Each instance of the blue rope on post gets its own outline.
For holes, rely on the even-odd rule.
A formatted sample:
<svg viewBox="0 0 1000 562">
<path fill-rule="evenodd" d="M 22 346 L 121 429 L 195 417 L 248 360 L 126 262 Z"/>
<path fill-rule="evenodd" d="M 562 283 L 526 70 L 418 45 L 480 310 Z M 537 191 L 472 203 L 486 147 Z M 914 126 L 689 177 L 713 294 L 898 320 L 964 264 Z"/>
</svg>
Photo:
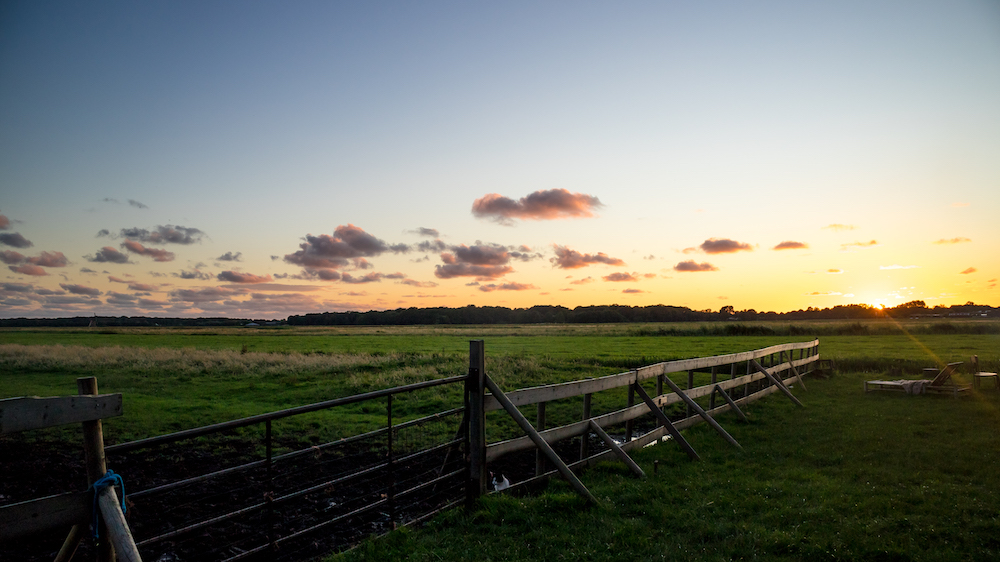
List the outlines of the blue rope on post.
<svg viewBox="0 0 1000 562">
<path fill-rule="evenodd" d="M 101 492 L 108 487 L 116 484 L 120 485 L 122 490 L 121 507 L 123 514 L 126 512 L 125 495 L 125 488 L 123 480 L 120 475 L 109 469 L 104 476 L 93 483 L 91 487 L 94 491 L 93 506 L 93 536 L 95 539 L 99 538 L 99 526 L 98 499 Z"/>
</svg>

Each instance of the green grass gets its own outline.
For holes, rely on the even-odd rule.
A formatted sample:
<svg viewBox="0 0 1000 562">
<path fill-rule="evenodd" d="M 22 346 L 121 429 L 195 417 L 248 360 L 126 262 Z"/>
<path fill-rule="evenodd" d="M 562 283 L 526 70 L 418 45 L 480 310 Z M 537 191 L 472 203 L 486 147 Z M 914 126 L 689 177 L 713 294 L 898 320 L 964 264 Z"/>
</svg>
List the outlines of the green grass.
<svg viewBox="0 0 1000 562">
<path fill-rule="evenodd" d="M 749 407 L 750 423 L 744 425 L 728 414 L 719 419 L 745 449 L 739 453 L 704 424 L 685 433 L 703 460 L 692 463 L 673 443 L 647 448 L 633 455 L 649 477 L 635 480 L 621 463 L 609 462 L 584 472 L 581 477 L 600 503 L 588 508 L 564 481 L 552 481 L 544 493 L 533 497 L 492 496 L 482 499 L 473 511 L 455 510 L 418 529 L 401 530 L 332 559 L 344 562 L 397 559 L 428 560 L 990 560 L 1000 555 L 1000 401 L 999 393 L 978 393 L 966 399 L 862 393 L 863 373 L 840 373 L 832 380 L 809 380 L 807 392 L 795 392 L 807 407 L 799 409 L 778 393 Z M 653 473 L 653 461 L 659 461 L 659 472 Z"/>
<path fill-rule="evenodd" d="M 704 425 L 686 431 L 704 461 L 694 464 L 672 444 L 642 450 L 635 455 L 650 477 L 635 481 L 619 463 L 606 463 L 582 473 L 584 481 L 602 501 L 587 509 L 565 483 L 556 480 L 538 497 L 488 497 L 469 514 L 460 509 L 443 515 L 423 529 L 399 531 L 344 555 L 343 560 L 516 560 L 539 559 L 622 560 L 813 560 L 969 560 L 994 558 L 998 554 L 1000 491 L 1000 393 L 984 391 L 962 399 L 862 394 L 862 380 L 885 377 L 892 368 L 914 377 L 919 369 L 979 355 L 984 370 L 1000 371 L 1000 335 L 987 329 L 954 334 L 913 322 L 905 333 L 869 329 L 869 335 L 821 335 L 820 357 L 835 359 L 840 371 L 831 381 L 808 380 L 809 391 L 795 390 L 807 407 L 799 410 L 778 393 L 750 407 L 750 425 L 724 415 L 721 422 L 746 449 L 740 454 Z M 665 335 L 658 325 L 305 328 L 249 331 L 242 329 L 0 330 L 0 397 L 74 395 L 77 376 L 97 376 L 102 393 L 123 393 L 125 416 L 105 421 L 109 444 L 382 388 L 465 373 L 469 339 L 486 339 L 487 370 L 503 389 L 512 389 L 610 374 L 658 361 L 744 351 L 792 341 L 809 341 L 812 336 L 700 334 L 700 325 L 681 326 L 687 335 Z M 310 445 L 383 425 L 385 404 L 372 402 L 282 421 L 274 431 Z M 399 422 L 459 404 L 459 386 L 427 390 L 393 404 Z M 579 398 L 551 403 L 546 413 L 551 426 L 579 418 Z M 78 427 L 26 433 L 0 438 L 79 441 Z M 623 390 L 595 395 L 594 414 L 623 407 Z M 489 439 L 495 440 L 517 431 L 500 411 L 489 417 Z M 835 323 L 814 323 L 816 333 L 837 333 Z M 970 382 L 965 371 L 958 372 L 959 382 Z M 523 412 L 533 420 L 534 406 Z"/>
</svg>

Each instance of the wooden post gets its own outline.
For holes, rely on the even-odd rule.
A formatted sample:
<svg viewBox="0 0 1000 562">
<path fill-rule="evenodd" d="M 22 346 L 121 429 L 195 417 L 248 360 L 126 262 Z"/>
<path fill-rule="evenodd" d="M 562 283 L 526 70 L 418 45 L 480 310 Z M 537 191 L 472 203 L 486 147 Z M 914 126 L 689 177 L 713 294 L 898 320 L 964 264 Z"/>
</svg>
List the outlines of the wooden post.
<svg viewBox="0 0 1000 562">
<path fill-rule="evenodd" d="M 688 374 L 687 389 L 689 390 L 693 388 L 694 384 L 694 371 L 689 369 Z M 692 417 L 692 409 L 689 404 L 686 404 L 686 413 L 685 417 Z M 674 384 L 670 384 L 671 387 L 674 388 Z M 671 383 L 674 381 L 670 381 Z"/>
<path fill-rule="evenodd" d="M 590 502 L 596 504 L 597 500 L 579 479 L 558 456 L 551 447 L 531 425 L 530 423 L 496 384 L 487 375 L 484 380 L 487 389 L 492 393 L 494 397 L 536 445 L 556 467 L 565 479 L 570 482 L 577 492 Z"/>
<path fill-rule="evenodd" d="M 627 443 L 631 441 L 632 439 L 634 428 L 634 419 L 629 419 L 631 420 L 626 421 L 625 442 Z M 634 391 L 631 384 L 628 390 L 627 406 L 630 407 L 634 406 L 635 396 Z M 637 378 L 637 375 L 633 378 Z"/>
<path fill-rule="evenodd" d="M 663 393 L 663 379 L 667 375 L 661 374 L 657 376 L 657 382 L 656 391 L 659 398 Z M 661 410 L 662 412 L 662 407 Z"/>
<path fill-rule="evenodd" d="M 468 442 L 469 446 L 468 457 L 468 474 L 466 486 L 466 507 L 471 509 L 477 499 L 486 493 L 487 487 L 485 419 L 484 397 L 485 387 L 485 365 L 484 340 L 474 340 L 470 342 L 469 363 L 469 374 L 465 384 L 466 404 L 466 409 L 468 416 Z"/>
<path fill-rule="evenodd" d="M 546 402 L 539 402 L 537 406 L 536 429 L 540 432 L 545 430 L 545 410 Z M 545 463 L 544 455 L 540 450 L 536 450 L 536 460 L 535 475 L 539 476 L 544 473 Z"/>
<path fill-rule="evenodd" d="M 711 384 L 716 386 L 717 380 L 717 370 L 716 366 L 711 366 Z M 710 396 L 710 409 L 715 409 L 715 393 L 713 392 Z"/>
<path fill-rule="evenodd" d="M 73 526 L 53 562 L 67 562 L 71 561 L 78 547 L 86 532 L 86 526 L 78 524 Z"/>
<path fill-rule="evenodd" d="M 581 461 L 589 456 L 589 432 L 585 432 L 581 437 L 580 456 Z M 591 408 L 592 394 L 589 393 L 584 395 L 583 412 L 583 420 L 588 420 L 591 416 Z"/>
<path fill-rule="evenodd" d="M 103 431 L 102 420 L 98 420 L 82 422 L 88 486 L 104 476 L 107 471 L 104 449 Z M 77 377 L 78 395 L 98 395 L 98 387 L 96 377 Z M 98 562 L 114 562 L 115 554 L 110 541 L 104 540 L 98 544 Z M 108 522 L 106 517 L 100 532 L 101 536 L 108 537 Z"/>
</svg>

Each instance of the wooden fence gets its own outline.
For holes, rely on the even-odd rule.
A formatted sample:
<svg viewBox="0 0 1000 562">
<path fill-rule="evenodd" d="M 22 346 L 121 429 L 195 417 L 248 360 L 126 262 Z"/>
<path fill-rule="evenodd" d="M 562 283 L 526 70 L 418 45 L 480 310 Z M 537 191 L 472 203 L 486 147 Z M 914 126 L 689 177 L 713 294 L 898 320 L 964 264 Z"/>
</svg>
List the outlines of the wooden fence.
<svg viewBox="0 0 1000 562">
<path fill-rule="evenodd" d="M 731 410 L 743 417 L 740 406 L 779 391 L 798 404 L 787 385 L 793 382 L 805 387 L 801 377 L 819 365 L 818 341 L 784 344 L 748 352 L 659 363 L 608 376 L 504 392 L 487 374 L 484 341 L 470 341 L 468 374 L 346 397 L 107 447 L 101 441 L 87 446 L 130 481 L 128 520 L 138 549 L 148 560 L 168 556 L 186 560 L 291 560 L 313 557 L 406 524 L 416 523 L 463 502 L 469 506 L 489 490 L 489 468 L 502 466 L 512 456 L 535 453 L 534 473 L 514 480 L 513 490 L 560 473 L 587 499 L 594 499 L 572 472 L 600 459 L 619 457 L 637 474 L 643 473 L 627 453 L 669 435 L 695 460 L 698 456 L 679 431 L 704 421 L 737 447 L 738 443 L 712 417 Z M 360 403 L 384 402 L 386 419 L 384 427 L 305 448 L 276 451 L 272 422 Z M 0 507 L 0 544 L 48 528 L 74 525 L 64 548 L 75 547 L 91 518 L 93 492 L 88 490 Z M 20 424 L 17 420 L 38 418 L 92 424 L 109 415 L 121 415 L 121 395 L 110 395 L 69 407 L 63 398 L 0 400 L 0 429 L 4 434 L 43 426 Z M 463 402 L 441 412 L 400 423 L 393 416 L 393 397 L 445 385 L 463 384 Z M 581 403 L 579 420 L 547 428 L 546 405 L 575 400 Z M 526 435 L 487 442 L 487 425 L 506 412 Z M 230 436 L 246 450 L 248 428 L 262 428 L 262 435 L 253 446 L 258 452 L 231 451 Z M 210 460 L 211 471 L 191 472 L 192 459 Z M 58 413 L 37 400 L 62 401 Z M 429 433 L 425 428 L 444 420 L 452 424 Z M 450 435 L 431 444 L 425 441 L 430 433 Z M 534 407 L 534 425 L 519 409 Z M 25 400 L 33 401 L 35 414 L 24 415 Z M 610 411 L 595 412 L 598 402 Z M 71 551 L 56 560 L 72 559 Z M 233 462 L 220 467 L 223 457 Z M 407 440 L 406 431 L 419 435 Z M 151 465 L 161 469 L 150 475 Z"/>
</svg>

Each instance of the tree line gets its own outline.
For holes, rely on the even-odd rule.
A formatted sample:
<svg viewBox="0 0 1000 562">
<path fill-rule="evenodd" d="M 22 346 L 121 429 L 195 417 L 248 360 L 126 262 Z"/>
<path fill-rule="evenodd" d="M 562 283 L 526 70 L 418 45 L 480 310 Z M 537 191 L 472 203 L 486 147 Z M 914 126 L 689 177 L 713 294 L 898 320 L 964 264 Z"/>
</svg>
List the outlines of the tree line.
<svg viewBox="0 0 1000 562">
<path fill-rule="evenodd" d="M 502 324 L 579 323 L 593 324 L 606 323 L 649 323 L 672 322 L 831 320 L 858 320 L 882 318 L 913 318 L 1000 317 L 1000 308 L 968 302 L 962 305 L 928 307 L 924 301 L 915 300 L 890 308 L 876 307 L 862 304 L 840 305 L 821 309 L 812 307 L 788 312 L 759 312 L 753 309 L 737 310 L 732 306 L 725 306 L 717 311 L 662 305 L 638 306 L 616 305 L 582 306 L 571 309 L 563 306 L 541 305 L 528 308 L 513 308 L 485 306 L 410 308 L 363 312 L 355 311 L 314 313 L 290 316 L 286 319 L 213 318 L 177 318 L 113 316 L 99 316 L 63 318 L 16 318 L 0 319 L 0 327 L 210 327 L 243 326 L 252 323 L 262 326 L 291 325 L 334 325 L 338 326 L 474 324 L 479 325 Z"/>
</svg>

